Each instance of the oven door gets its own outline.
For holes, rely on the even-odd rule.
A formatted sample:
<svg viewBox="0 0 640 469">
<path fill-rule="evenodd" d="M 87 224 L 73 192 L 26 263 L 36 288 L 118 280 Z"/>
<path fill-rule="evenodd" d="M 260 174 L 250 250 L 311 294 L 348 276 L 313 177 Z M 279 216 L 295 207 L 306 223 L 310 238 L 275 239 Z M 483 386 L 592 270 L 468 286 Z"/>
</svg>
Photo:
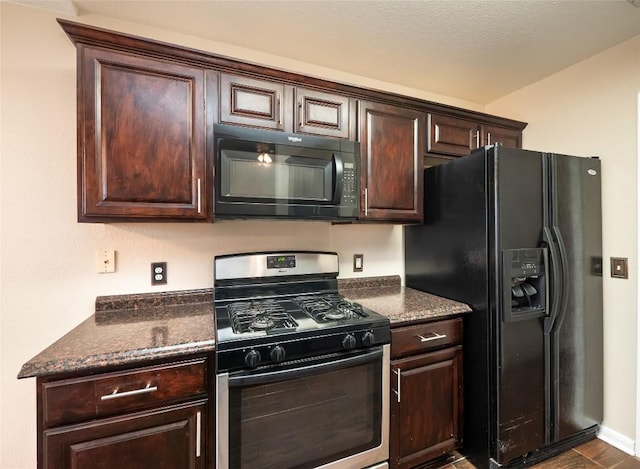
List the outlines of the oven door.
<svg viewBox="0 0 640 469">
<path fill-rule="evenodd" d="M 313 467 L 327 469 L 364 468 L 385 462 L 388 458 L 389 402 L 389 344 L 339 358 L 323 358 L 272 371 L 259 371 L 218 374 L 217 379 L 217 446 L 216 451 L 217 469 L 288 469 Z"/>
</svg>

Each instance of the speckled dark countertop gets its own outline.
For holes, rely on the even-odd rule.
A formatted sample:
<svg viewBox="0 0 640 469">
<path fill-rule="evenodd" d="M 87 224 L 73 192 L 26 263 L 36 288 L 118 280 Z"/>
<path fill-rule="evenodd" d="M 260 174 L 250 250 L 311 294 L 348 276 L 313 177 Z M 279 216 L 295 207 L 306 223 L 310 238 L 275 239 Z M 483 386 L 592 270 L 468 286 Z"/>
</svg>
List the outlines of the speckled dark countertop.
<svg viewBox="0 0 640 469">
<path fill-rule="evenodd" d="M 213 289 L 189 291 L 98 297 L 96 301 L 96 313 L 23 365 L 17 378 L 23 378 L 101 368 L 106 366 L 134 364 L 150 360 L 215 350 L 215 334 L 213 301 Z"/>
<path fill-rule="evenodd" d="M 99 369 L 107 366 L 137 364 L 148 360 L 165 358 L 200 352 L 209 352 L 215 350 L 215 327 L 212 289 L 111 296 L 101 296 L 96 299 L 96 313 L 23 365 L 17 378 L 26 378 L 60 373 Z M 471 311 L 467 305 L 401 286 L 400 276 L 388 276 L 357 279 L 339 279 L 339 289 L 344 296 L 388 317 L 392 326 L 440 318 Z"/>
<path fill-rule="evenodd" d="M 389 318 L 392 327 L 418 322 L 438 319 L 453 315 L 470 312 L 471 310 L 468 305 L 409 288 L 403 287 L 399 276 L 387 276 L 383 277 L 373 277 L 358 279 L 349 279 L 339 280 L 340 293 L 349 299 L 355 301 L 372 310 Z"/>
</svg>

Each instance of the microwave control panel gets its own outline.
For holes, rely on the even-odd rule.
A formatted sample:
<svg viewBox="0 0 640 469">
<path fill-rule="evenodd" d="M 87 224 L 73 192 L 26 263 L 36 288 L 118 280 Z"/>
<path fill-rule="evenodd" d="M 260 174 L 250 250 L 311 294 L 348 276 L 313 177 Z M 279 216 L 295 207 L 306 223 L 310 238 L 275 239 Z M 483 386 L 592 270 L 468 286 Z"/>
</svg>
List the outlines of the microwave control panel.
<svg viewBox="0 0 640 469">
<path fill-rule="evenodd" d="M 343 190 L 342 199 L 344 203 L 352 204 L 356 204 L 357 196 L 357 177 L 354 163 L 345 163 L 343 170 Z"/>
</svg>

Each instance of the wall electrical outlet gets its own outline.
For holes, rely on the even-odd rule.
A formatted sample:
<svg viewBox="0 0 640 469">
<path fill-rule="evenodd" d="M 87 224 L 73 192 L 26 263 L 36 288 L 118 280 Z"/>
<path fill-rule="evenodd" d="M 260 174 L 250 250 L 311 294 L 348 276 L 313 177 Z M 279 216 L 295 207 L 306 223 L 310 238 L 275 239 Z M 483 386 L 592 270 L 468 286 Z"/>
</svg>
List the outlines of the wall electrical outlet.
<svg viewBox="0 0 640 469">
<path fill-rule="evenodd" d="M 356 272 L 362 272 L 363 270 L 363 254 L 354 254 L 353 259 L 353 271 Z"/>
<path fill-rule="evenodd" d="M 167 284 L 167 262 L 152 262 L 151 265 L 151 284 L 156 285 Z"/>
<path fill-rule="evenodd" d="M 99 249 L 96 254 L 96 271 L 99 273 L 111 273 L 115 272 L 116 265 L 115 264 L 115 250 L 111 249 Z"/>
</svg>

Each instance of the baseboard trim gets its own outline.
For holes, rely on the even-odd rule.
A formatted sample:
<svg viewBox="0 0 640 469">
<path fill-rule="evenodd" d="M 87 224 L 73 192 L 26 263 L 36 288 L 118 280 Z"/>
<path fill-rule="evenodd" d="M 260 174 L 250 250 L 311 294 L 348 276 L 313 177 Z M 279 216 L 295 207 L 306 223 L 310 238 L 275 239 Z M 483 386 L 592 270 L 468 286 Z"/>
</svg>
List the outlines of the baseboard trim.
<svg viewBox="0 0 640 469">
<path fill-rule="evenodd" d="M 597 438 L 598 438 L 621 450 L 630 455 L 635 455 L 635 445 L 634 440 L 615 431 L 607 427 L 601 425 L 598 430 L 597 434 Z"/>
</svg>

